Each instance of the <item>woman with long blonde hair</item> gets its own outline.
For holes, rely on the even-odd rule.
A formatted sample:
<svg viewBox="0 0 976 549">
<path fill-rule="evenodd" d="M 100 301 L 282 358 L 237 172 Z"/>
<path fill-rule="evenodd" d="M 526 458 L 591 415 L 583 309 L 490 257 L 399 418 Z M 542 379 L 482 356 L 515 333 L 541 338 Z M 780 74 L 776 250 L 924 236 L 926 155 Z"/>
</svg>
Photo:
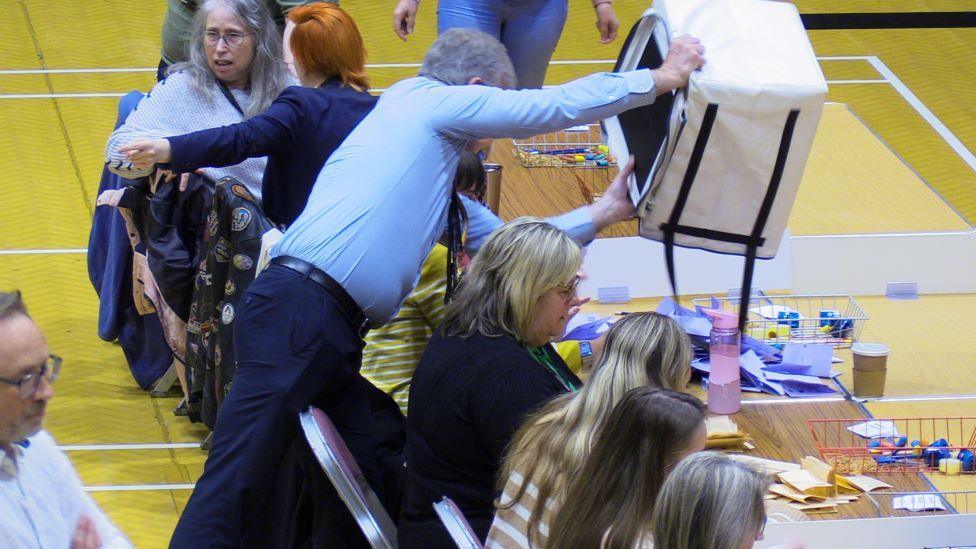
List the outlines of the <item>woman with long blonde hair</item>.
<svg viewBox="0 0 976 549">
<path fill-rule="evenodd" d="M 548 537 L 539 547 L 557 549 L 633 549 L 650 546 L 650 519 L 657 500 L 670 471 L 685 458 L 704 449 L 706 436 L 705 407 L 696 397 L 687 394 L 644 386 L 628 392 L 607 419 L 581 469 L 567 484 L 564 501 L 553 514 Z M 661 544 L 663 548 L 672 549 L 671 545 Z"/>
<path fill-rule="evenodd" d="M 684 389 L 690 378 L 691 347 L 687 336 L 673 319 L 651 312 L 629 315 L 612 326 L 607 335 L 604 353 L 584 387 L 578 394 L 567 394 L 555 399 L 529 418 L 515 435 L 500 476 L 504 486 L 488 541 L 502 546 L 538 547 L 542 545 L 547 517 L 562 498 L 567 483 L 580 469 L 596 438 L 616 405 L 632 389 L 649 386 L 679 391 Z"/>
</svg>

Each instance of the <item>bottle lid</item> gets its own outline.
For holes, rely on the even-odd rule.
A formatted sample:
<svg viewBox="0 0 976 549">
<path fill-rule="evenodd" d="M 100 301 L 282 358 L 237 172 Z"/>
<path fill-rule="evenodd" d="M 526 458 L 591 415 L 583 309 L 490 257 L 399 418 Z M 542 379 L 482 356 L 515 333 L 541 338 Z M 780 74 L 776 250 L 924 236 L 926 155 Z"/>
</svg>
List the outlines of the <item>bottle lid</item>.
<svg viewBox="0 0 976 549">
<path fill-rule="evenodd" d="M 713 319 L 713 326 L 720 328 L 738 328 L 738 316 L 732 313 L 716 309 L 703 308 L 702 311 Z"/>
</svg>

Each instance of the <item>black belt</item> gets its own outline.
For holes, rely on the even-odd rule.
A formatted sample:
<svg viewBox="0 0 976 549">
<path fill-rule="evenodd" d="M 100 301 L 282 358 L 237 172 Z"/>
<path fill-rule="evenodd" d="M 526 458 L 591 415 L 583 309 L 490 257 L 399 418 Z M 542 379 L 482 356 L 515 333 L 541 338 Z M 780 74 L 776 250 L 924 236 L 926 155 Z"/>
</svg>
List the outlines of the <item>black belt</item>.
<svg viewBox="0 0 976 549">
<path fill-rule="evenodd" d="M 370 328 L 369 320 L 355 301 L 342 286 L 326 273 L 305 261 L 291 256 L 277 256 L 270 261 L 270 265 L 278 265 L 294 271 L 300 274 L 305 278 L 319 285 L 336 299 L 351 323 L 353 328 L 360 338 L 364 338 Z"/>
</svg>

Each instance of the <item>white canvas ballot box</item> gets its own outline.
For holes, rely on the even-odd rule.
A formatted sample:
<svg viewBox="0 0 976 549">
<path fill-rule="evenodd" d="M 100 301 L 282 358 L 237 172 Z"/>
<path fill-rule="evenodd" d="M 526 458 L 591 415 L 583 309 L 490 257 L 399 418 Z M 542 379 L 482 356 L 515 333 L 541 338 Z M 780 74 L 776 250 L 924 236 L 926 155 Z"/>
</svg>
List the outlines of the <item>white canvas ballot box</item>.
<svg viewBox="0 0 976 549">
<path fill-rule="evenodd" d="M 700 39 L 705 49 L 706 66 L 692 74 L 688 88 L 660 96 L 652 105 L 628 111 L 603 123 L 610 148 L 621 164 L 632 154 L 636 157 L 636 172 L 630 183 L 630 193 L 640 216 L 640 234 L 644 237 L 681 246 L 748 256 L 752 246 L 756 258 L 774 257 L 784 231 L 821 114 L 827 86 L 795 7 L 787 3 L 757 0 L 656 0 L 631 30 L 617 63 L 616 71 L 659 67 L 667 53 L 670 39 L 687 33 Z"/>
</svg>

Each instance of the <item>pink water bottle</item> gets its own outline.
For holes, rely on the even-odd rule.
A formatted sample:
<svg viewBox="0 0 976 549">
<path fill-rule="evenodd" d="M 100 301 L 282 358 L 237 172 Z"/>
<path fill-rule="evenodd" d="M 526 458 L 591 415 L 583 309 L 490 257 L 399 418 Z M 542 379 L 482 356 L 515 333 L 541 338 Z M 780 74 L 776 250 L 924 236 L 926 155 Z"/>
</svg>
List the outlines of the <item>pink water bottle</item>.
<svg viewBox="0 0 976 549">
<path fill-rule="evenodd" d="M 711 309 L 703 309 L 705 313 L 711 317 L 713 326 L 710 332 L 710 368 L 707 403 L 708 409 L 713 413 L 726 415 L 738 412 L 741 406 L 740 377 L 739 357 L 740 353 L 740 332 L 737 325 L 738 319 L 737 315 L 719 310 Z"/>
</svg>

